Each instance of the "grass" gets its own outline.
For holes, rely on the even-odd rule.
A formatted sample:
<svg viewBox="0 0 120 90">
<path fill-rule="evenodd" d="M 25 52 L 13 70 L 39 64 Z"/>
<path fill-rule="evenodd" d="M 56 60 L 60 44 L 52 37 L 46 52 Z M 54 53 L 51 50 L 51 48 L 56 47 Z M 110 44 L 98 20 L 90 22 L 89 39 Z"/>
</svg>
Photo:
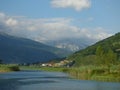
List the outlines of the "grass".
<svg viewBox="0 0 120 90">
<path fill-rule="evenodd" d="M 0 64 L 0 72 L 6 72 L 15 71 L 19 71 L 20 70 L 18 66 L 14 64 Z"/>
<path fill-rule="evenodd" d="M 74 78 L 85 80 L 92 80 L 105 81 L 116 82 L 120 82 L 120 65 L 115 65 L 117 66 L 113 66 L 109 68 L 104 66 L 82 66 L 78 68 L 72 68 L 68 70 L 68 73 Z"/>
<path fill-rule="evenodd" d="M 67 68 L 55 67 L 46 67 L 34 66 L 20 66 L 20 69 L 23 70 L 39 70 L 52 72 L 65 72 L 63 71 Z"/>
</svg>

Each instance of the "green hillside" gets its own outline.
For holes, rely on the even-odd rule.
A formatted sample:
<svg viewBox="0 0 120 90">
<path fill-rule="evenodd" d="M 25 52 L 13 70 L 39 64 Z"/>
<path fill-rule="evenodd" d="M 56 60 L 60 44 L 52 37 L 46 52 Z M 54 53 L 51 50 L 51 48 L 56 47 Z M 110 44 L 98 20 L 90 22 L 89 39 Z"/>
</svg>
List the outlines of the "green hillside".
<svg viewBox="0 0 120 90">
<path fill-rule="evenodd" d="M 93 45 L 88 47 L 87 48 L 77 52 L 67 58 L 67 59 L 71 60 L 75 60 L 76 61 L 75 66 L 88 65 L 109 65 L 116 64 L 120 62 L 120 33 L 118 33 L 114 35 L 101 41 L 100 41 Z"/>
</svg>

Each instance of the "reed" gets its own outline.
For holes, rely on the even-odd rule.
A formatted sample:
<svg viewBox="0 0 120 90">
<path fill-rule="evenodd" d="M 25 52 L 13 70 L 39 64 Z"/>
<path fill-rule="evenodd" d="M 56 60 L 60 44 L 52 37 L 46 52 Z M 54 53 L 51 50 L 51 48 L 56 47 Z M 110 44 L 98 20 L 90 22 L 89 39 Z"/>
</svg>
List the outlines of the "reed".
<svg viewBox="0 0 120 90">
<path fill-rule="evenodd" d="M 109 68 L 105 66 L 82 66 L 78 68 L 73 68 L 69 69 L 67 73 L 69 73 L 71 77 L 72 76 L 74 78 L 85 80 L 92 80 L 107 81 L 120 82 L 120 66 L 118 65 L 119 66 L 115 65 L 117 66 L 113 66 Z"/>
</svg>

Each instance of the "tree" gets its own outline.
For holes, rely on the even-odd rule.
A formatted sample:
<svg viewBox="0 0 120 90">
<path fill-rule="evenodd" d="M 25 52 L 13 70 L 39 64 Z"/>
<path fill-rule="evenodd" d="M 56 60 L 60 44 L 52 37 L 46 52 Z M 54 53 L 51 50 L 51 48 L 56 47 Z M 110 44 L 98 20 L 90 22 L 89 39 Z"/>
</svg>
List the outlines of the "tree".
<svg viewBox="0 0 120 90">
<path fill-rule="evenodd" d="M 117 59 L 117 54 L 115 53 L 114 52 L 111 48 L 106 47 L 105 50 L 102 46 L 98 46 L 96 50 L 96 62 L 98 65 L 102 64 L 103 65 L 110 66 L 111 64 L 115 64 Z"/>
<path fill-rule="evenodd" d="M 105 62 L 104 63 L 105 55 L 105 51 L 102 46 L 98 46 L 96 50 L 96 64 L 101 65 L 99 64 L 104 64 Z"/>
<path fill-rule="evenodd" d="M 117 60 L 117 54 L 112 51 L 114 50 L 109 49 L 106 55 L 106 63 L 104 64 L 108 65 L 115 64 Z"/>
</svg>

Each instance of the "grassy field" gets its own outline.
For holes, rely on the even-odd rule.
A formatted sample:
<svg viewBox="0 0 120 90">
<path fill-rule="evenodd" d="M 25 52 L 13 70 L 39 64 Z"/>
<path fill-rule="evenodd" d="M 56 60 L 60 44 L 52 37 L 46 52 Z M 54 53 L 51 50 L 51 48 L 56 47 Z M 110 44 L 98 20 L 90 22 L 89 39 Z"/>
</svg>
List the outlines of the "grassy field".
<svg viewBox="0 0 120 90">
<path fill-rule="evenodd" d="M 0 64 L 0 72 L 6 72 L 15 71 L 19 71 L 20 70 L 18 66 L 14 64 Z"/>
<path fill-rule="evenodd" d="M 116 66 L 112 66 L 108 68 L 109 67 L 101 66 L 82 66 L 78 68 L 66 68 L 62 67 L 64 68 L 58 67 L 48 67 L 32 66 L 21 66 L 20 69 L 23 70 L 40 70 L 54 72 L 63 72 L 68 73 L 71 77 L 72 78 L 83 80 L 95 80 L 100 81 L 115 82 L 120 82 L 120 65 L 114 65 Z"/>
</svg>

